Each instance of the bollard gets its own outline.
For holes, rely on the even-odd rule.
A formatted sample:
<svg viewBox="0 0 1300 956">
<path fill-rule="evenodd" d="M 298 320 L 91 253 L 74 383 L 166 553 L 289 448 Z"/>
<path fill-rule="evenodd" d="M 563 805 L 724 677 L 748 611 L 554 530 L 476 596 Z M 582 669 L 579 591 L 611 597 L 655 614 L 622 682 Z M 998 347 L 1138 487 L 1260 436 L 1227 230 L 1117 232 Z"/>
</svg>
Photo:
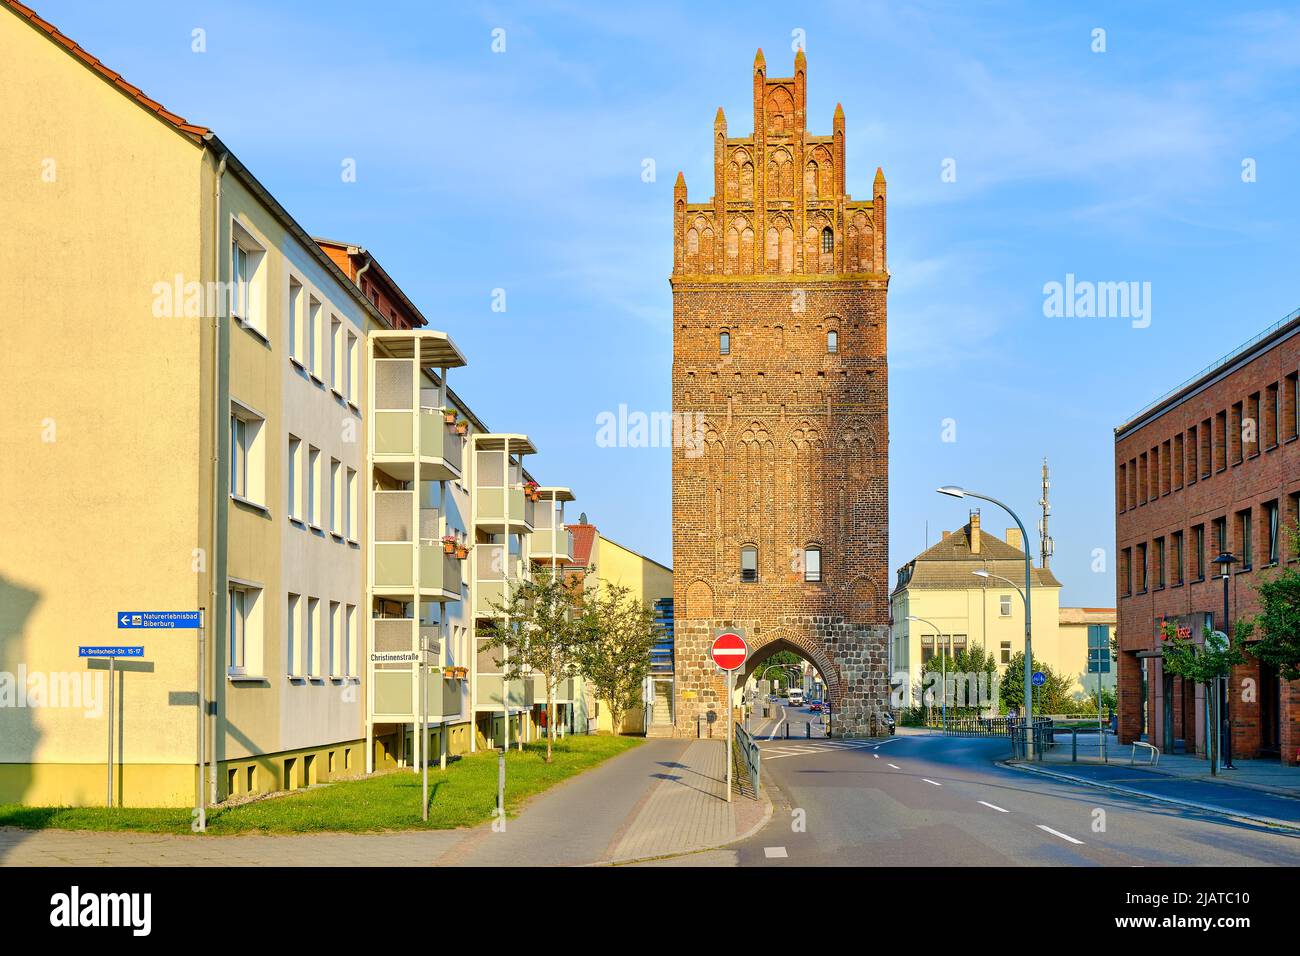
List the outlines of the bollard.
<svg viewBox="0 0 1300 956">
<path fill-rule="evenodd" d="M 811 735 L 810 729 L 810 723 L 806 721 L 805 724 L 805 729 L 806 733 L 805 736 L 810 739 Z"/>
<path fill-rule="evenodd" d="M 785 739 L 789 739 L 790 726 L 790 722 L 787 720 L 785 723 Z"/>
<path fill-rule="evenodd" d="M 1078 747 L 1077 745 L 1078 727 L 1071 727 L 1072 735 L 1072 762 L 1077 762 L 1077 751 Z"/>
</svg>

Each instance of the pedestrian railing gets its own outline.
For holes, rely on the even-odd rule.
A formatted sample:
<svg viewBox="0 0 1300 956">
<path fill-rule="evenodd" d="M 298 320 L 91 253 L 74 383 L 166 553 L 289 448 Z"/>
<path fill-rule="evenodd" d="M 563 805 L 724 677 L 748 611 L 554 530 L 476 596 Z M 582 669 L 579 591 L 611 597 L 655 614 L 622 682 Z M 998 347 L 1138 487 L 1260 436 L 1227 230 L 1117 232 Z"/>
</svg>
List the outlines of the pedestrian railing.
<svg viewBox="0 0 1300 956">
<path fill-rule="evenodd" d="M 992 717 L 973 715 L 943 717 L 933 724 L 926 724 L 940 730 L 946 735 L 955 736 L 1008 736 L 1015 719 L 1001 716 Z"/>
<path fill-rule="evenodd" d="M 743 768 L 750 785 L 750 797 L 758 801 L 761 782 L 761 751 L 752 736 L 741 724 L 735 723 L 734 728 L 735 745 L 739 764 Z"/>
<path fill-rule="evenodd" d="M 1158 762 L 1160 754 L 1160 750 L 1150 743 L 1142 741 L 1134 741 L 1132 747 L 1130 759 L 1130 765 L 1134 765 L 1136 761 L 1138 749 L 1140 747 L 1144 748 L 1143 752 L 1144 756 L 1148 758 L 1147 766 L 1155 766 Z"/>
<path fill-rule="evenodd" d="M 1055 743 L 1053 720 L 1048 717 L 1035 717 L 1031 728 L 1023 718 L 1007 719 L 1008 727 L 1008 735 L 1011 743 L 1012 759 L 1026 759 L 1026 752 L 1030 733 L 1032 733 L 1034 759 L 1041 759 L 1046 749 Z"/>
</svg>

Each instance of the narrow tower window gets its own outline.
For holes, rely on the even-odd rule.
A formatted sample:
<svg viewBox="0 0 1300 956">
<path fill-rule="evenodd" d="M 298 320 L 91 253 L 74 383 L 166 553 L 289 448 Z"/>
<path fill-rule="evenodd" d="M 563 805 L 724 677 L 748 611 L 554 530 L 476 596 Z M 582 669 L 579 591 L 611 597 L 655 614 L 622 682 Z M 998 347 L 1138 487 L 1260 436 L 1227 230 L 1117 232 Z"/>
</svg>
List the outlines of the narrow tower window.
<svg viewBox="0 0 1300 956">
<path fill-rule="evenodd" d="M 755 546 L 744 546 L 741 550 L 741 582 L 756 582 L 758 578 L 758 552 Z"/>
<path fill-rule="evenodd" d="M 822 232 L 821 237 L 821 244 L 822 252 L 827 254 L 833 252 L 834 248 L 834 235 L 831 227 L 825 227 Z"/>
<path fill-rule="evenodd" d="M 837 330 L 830 330 L 827 334 L 827 353 L 838 353 L 838 334 Z"/>
<path fill-rule="evenodd" d="M 720 354 L 727 355 L 730 353 L 730 334 L 726 331 L 720 332 L 719 341 L 719 346 Z"/>
<path fill-rule="evenodd" d="M 821 549 L 815 546 L 805 548 L 804 558 L 805 582 L 820 582 L 822 578 L 821 559 Z"/>
</svg>

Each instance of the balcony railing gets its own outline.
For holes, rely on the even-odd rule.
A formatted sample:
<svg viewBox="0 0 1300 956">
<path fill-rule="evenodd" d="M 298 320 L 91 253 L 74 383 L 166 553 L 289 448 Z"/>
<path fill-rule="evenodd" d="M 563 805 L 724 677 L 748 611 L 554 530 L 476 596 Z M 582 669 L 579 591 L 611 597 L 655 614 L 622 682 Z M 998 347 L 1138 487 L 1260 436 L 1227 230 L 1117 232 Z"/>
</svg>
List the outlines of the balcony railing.
<svg viewBox="0 0 1300 956">
<path fill-rule="evenodd" d="M 533 558 L 539 560 L 548 560 L 554 557 L 566 562 L 572 561 L 574 552 L 574 541 L 572 532 L 567 529 L 561 529 L 557 538 L 553 536 L 552 529 L 535 529 L 530 539 L 530 553 Z"/>
<path fill-rule="evenodd" d="M 415 369 L 410 359 L 376 359 L 374 365 L 375 387 L 375 408 L 373 412 L 373 451 L 380 460 L 410 458 L 416 454 L 415 440 L 418 428 L 420 460 L 425 466 L 421 476 L 428 480 L 451 480 L 462 475 L 464 439 L 446 424 L 437 389 L 424 388 L 420 389 L 419 408 L 413 408 L 412 379 Z"/>
<path fill-rule="evenodd" d="M 534 518 L 534 502 L 528 498 L 521 487 L 504 489 L 500 486 L 480 486 L 475 493 L 476 520 L 481 524 L 492 525 L 504 525 L 508 513 L 508 521 L 517 524 L 527 524 L 531 529 Z"/>
<path fill-rule="evenodd" d="M 484 709 L 502 709 L 505 703 L 504 699 L 507 683 L 509 695 L 508 706 L 512 709 L 520 709 L 529 705 L 529 697 L 525 681 L 521 679 L 507 682 L 501 674 L 478 674 L 476 682 L 478 708 Z"/>
</svg>

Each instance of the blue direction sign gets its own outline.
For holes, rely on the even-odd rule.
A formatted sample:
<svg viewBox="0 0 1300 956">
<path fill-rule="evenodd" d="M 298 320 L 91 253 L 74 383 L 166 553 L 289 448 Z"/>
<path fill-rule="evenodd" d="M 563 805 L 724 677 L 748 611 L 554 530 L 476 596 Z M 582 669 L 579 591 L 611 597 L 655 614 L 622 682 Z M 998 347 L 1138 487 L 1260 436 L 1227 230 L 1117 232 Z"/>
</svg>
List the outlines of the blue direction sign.
<svg viewBox="0 0 1300 956">
<path fill-rule="evenodd" d="M 1032 675 L 1031 680 L 1032 686 L 1039 687 L 1044 685 L 1046 681 L 1046 676 L 1043 672 L 1035 671 Z"/>
<path fill-rule="evenodd" d="M 92 658 L 131 657 L 143 657 L 144 646 L 79 646 L 79 657 Z"/>
<path fill-rule="evenodd" d="M 122 629 L 199 629 L 202 625 L 200 611 L 126 611 L 117 613 L 117 628 Z"/>
</svg>

